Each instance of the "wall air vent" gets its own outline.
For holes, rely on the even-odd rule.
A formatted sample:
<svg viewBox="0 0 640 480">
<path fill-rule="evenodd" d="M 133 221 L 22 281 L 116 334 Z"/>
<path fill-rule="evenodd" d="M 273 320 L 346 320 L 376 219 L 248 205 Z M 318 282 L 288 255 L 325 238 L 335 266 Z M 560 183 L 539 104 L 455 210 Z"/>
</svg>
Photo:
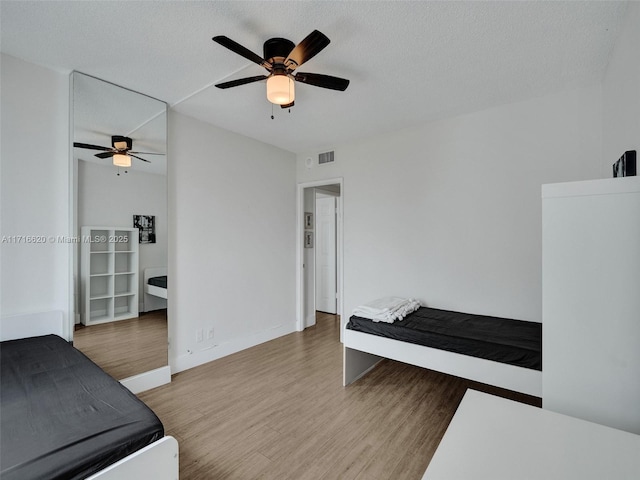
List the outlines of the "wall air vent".
<svg viewBox="0 0 640 480">
<path fill-rule="evenodd" d="M 320 153 L 318 157 L 318 164 L 320 165 L 329 163 L 333 163 L 335 159 L 334 155 L 334 151 L 330 151 L 328 152 Z"/>
</svg>

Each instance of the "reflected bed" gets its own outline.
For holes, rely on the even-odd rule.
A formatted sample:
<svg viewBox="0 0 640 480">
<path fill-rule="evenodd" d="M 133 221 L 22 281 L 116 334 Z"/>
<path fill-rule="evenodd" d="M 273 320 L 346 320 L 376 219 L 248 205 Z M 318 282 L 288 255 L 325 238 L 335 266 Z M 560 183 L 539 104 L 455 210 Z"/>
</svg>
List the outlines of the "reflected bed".
<svg viewBox="0 0 640 480">
<path fill-rule="evenodd" d="M 144 285 L 145 293 L 151 295 L 165 299 L 168 299 L 167 290 L 167 267 L 153 267 L 144 269 Z"/>
</svg>

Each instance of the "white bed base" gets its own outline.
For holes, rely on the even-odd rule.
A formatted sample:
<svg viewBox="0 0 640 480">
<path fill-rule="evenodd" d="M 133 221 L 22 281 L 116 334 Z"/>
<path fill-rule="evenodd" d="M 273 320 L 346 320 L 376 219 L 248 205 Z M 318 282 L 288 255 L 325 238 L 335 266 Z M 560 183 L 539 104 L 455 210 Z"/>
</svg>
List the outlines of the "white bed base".
<svg viewBox="0 0 640 480">
<path fill-rule="evenodd" d="M 344 328 L 343 386 L 349 385 L 364 375 L 383 359 L 387 358 L 479 382 L 538 397 L 542 397 L 542 372 L 534 370 L 456 353 L 355 331 Z"/>
<path fill-rule="evenodd" d="M 178 443 L 174 437 L 167 436 L 135 452 L 86 479 L 87 480 L 109 480 L 138 479 L 177 480 L 179 476 Z"/>
<path fill-rule="evenodd" d="M 161 439 L 135 452 L 91 476 L 86 480 L 123 480 L 147 478 L 157 480 L 178 480 L 179 471 L 178 444 L 175 438 L 166 436 Z M 0 341 L 51 334 L 55 334 L 64 338 L 65 327 L 63 312 L 59 311 L 44 312 L 7 316 L 3 316 L 0 322 Z"/>
<path fill-rule="evenodd" d="M 167 289 L 152 285 L 149 285 L 148 282 L 149 278 L 159 276 L 163 276 L 167 275 L 167 267 L 151 267 L 144 270 L 144 285 L 145 293 L 158 297 L 165 299 L 168 299 Z"/>
</svg>

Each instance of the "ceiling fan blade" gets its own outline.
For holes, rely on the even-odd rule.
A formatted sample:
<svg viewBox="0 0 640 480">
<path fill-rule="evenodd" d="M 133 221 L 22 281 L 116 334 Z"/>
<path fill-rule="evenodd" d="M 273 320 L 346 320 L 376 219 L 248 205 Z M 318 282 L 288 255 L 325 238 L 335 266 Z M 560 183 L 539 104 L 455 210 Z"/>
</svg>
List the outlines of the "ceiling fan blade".
<svg viewBox="0 0 640 480">
<path fill-rule="evenodd" d="M 82 143 L 78 142 L 74 142 L 74 147 L 79 148 L 107 151 L 111 150 L 111 148 L 107 147 L 105 147 L 89 144 Z"/>
<path fill-rule="evenodd" d="M 132 155 L 131 152 L 128 152 L 128 155 L 139 160 L 149 163 L 151 163 L 150 161 L 143 158 L 139 157 L 135 155 Z"/>
<path fill-rule="evenodd" d="M 329 38 L 317 30 L 315 30 L 299 43 L 289 54 L 284 63 L 291 72 L 316 55 L 327 46 L 330 42 Z"/>
<path fill-rule="evenodd" d="M 245 47 L 227 37 L 223 35 L 219 35 L 212 38 L 213 41 L 223 46 L 237 54 L 242 56 L 247 59 L 271 71 L 271 64 L 258 55 L 254 53 Z"/>
<path fill-rule="evenodd" d="M 281 105 L 282 110 L 283 109 L 290 108 L 294 106 L 295 105 L 295 101 L 290 102 L 292 103 Z"/>
<path fill-rule="evenodd" d="M 111 157 L 118 152 L 111 151 L 107 151 L 109 152 L 106 152 L 95 154 L 95 156 L 102 159 Z"/>
<path fill-rule="evenodd" d="M 128 151 L 127 154 L 137 154 L 154 155 L 165 155 L 165 153 L 160 153 L 146 152 L 132 151 Z"/>
<path fill-rule="evenodd" d="M 350 82 L 349 80 L 337 77 L 327 75 L 312 73 L 296 73 L 294 76 L 295 80 L 307 84 L 324 88 L 342 91 L 346 90 Z"/>
<path fill-rule="evenodd" d="M 224 89 L 238 86 L 259 81 L 263 80 L 267 78 L 264 74 L 259 76 L 249 77 L 230 81 L 221 83 L 214 85 L 218 88 Z"/>
</svg>

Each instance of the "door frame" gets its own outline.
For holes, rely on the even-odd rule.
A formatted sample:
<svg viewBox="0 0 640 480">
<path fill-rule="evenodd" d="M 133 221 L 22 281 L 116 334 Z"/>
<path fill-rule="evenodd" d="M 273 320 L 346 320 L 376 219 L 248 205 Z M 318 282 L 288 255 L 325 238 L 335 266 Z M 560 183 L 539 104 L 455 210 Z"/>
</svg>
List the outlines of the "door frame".
<svg viewBox="0 0 640 480">
<path fill-rule="evenodd" d="M 337 273 L 337 309 L 342 319 L 343 313 L 344 284 L 343 279 L 343 230 L 344 186 L 342 177 L 329 179 L 307 182 L 297 184 L 297 206 L 296 211 L 297 215 L 296 226 L 296 328 L 298 332 L 304 330 L 305 319 L 304 318 L 304 293 L 305 289 L 304 260 L 304 189 L 309 188 L 320 187 L 338 184 L 340 187 L 340 195 L 337 202 L 336 235 Z M 314 281 L 314 292 L 315 290 L 315 278 Z"/>
</svg>

